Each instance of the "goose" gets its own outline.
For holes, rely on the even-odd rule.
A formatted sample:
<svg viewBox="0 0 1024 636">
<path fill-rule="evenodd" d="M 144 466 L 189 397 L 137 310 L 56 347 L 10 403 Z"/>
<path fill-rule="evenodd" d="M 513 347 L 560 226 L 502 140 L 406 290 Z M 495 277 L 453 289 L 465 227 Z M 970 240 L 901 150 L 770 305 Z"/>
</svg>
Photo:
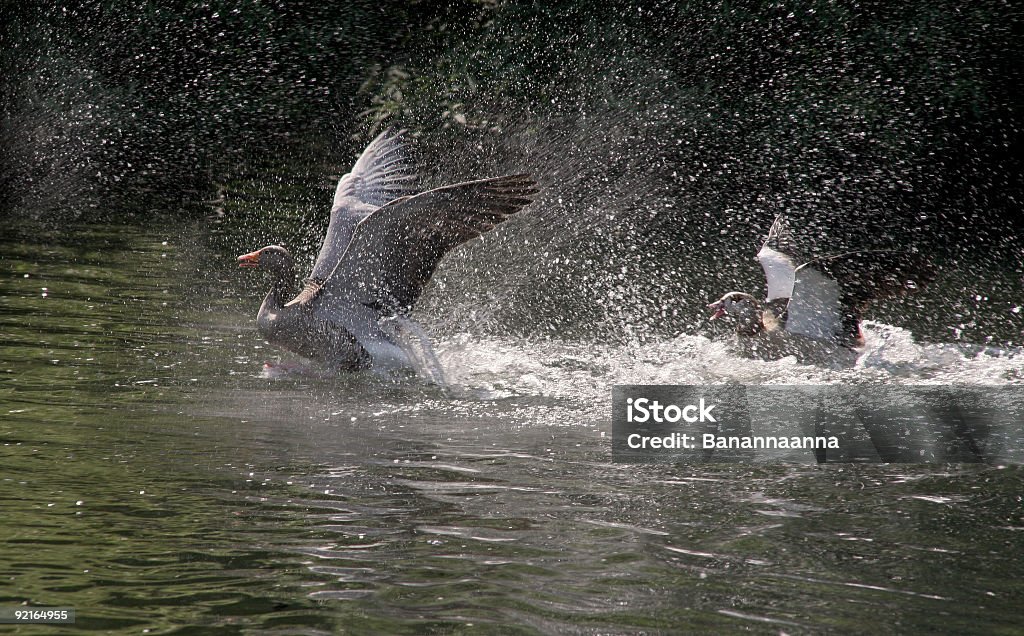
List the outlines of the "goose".
<svg viewBox="0 0 1024 636">
<path fill-rule="evenodd" d="M 257 314 L 257 330 L 269 343 L 316 362 L 333 371 L 359 371 L 371 369 L 385 373 L 414 368 L 411 353 L 400 345 L 400 321 L 412 308 L 444 256 L 454 248 L 485 233 L 523 209 L 538 192 L 536 181 L 528 174 L 516 174 L 458 183 L 420 192 L 415 188 L 416 174 L 400 132 L 384 131 L 367 146 L 352 168 L 337 185 L 326 235 L 315 263 L 301 290 L 295 297 L 295 260 L 286 248 L 274 244 L 237 257 L 240 267 L 264 269 L 272 284 Z"/>
<path fill-rule="evenodd" d="M 928 260 L 916 253 L 893 250 L 861 250 L 805 260 L 796 251 L 785 219 L 780 215 L 773 224 L 769 237 L 757 255 L 768 282 L 768 293 L 763 305 L 752 294 L 731 291 L 707 306 L 712 311 L 711 320 L 727 316 L 735 320 L 737 335 L 746 352 L 756 357 L 774 358 L 792 355 L 804 358 L 856 350 L 865 343 L 860 324 L 863 313 L 871 301 L 903 296 L 914 292 L 935 279 L 935 269 Z"/>
</svg>

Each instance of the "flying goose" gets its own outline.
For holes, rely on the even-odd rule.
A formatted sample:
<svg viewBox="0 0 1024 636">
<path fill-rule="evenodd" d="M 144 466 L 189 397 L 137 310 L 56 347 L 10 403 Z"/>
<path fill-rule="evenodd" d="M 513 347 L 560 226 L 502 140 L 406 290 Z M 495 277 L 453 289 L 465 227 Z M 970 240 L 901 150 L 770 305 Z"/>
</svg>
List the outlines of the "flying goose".
<svg viewBox="0 0 1024 636">
<path fill-rule="evenodd" d="M 272 285 L 257 314 L 257 328 L 268 342 L 336 370 L 353 371 L 368 369 L 389 370 L 412 367 L 409 354 L 397 343 L 394 319 L 403 317 L 414 305 L 444 255 L 452 249 L 491 230 L 530 203 L 537 190 L 535 180 L 526 173 L 459 183 L 417 193 L 415 187 L 416 173 L 399 133 L 383 132 L 368 145 L 353 167 L 338 183 L 325 240 L 304 288 L 294 298 L 294 259 L 286 249 L 275 244 L 238 257 L 239 266 L 266 269 Z"/>
</svg>

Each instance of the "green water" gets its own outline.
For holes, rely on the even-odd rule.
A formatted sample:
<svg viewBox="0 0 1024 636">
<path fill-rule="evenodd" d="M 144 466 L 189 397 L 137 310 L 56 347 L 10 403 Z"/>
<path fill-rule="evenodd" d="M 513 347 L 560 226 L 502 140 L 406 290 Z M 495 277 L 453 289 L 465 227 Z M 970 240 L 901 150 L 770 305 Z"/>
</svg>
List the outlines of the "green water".
<svg viewBox="0 0 1024 636">
<path fill-rule="evenodd" d="M 487 381 L 446 391 L 412 381 L 392 385 L 372 377 L 261 377 L 262 361 L 275 357 L 253 331 L 259 285 L 240 279 L 229 256 L 204 249 L 202 228 L 165 227 L 145 231 L 119 226 L 43 236 L 17 227 L 0 242 L 0 605 L 69 606 L 78 610 L 75 626 L 0 626 L 0 632 L 350 634 L 715 633 L 1021 633 L 1023 600 L 1024 476 L 1018 467 L 925 465 L 636 467 L 610 463 L 608 404 L 602 401 L 609 361 L 583 363 L 588 345 L 529 344 L 488 350 L 482 366 L 498 369 Z M 600 390 L 573 392 L 587 377 Z"/>
</svg>

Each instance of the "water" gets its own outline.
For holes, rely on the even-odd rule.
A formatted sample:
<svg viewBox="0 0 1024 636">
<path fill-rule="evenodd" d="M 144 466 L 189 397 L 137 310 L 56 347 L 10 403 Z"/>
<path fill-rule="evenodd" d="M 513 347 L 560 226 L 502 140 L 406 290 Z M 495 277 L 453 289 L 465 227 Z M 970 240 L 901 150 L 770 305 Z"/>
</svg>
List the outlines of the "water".
<svg viewBox="0 0 1024 636">
<path fill-rule="evenodd" d="M 1024 567 L 1015 556 L 1024 546 L 1024 475 L 1016 465 L 769 465 L 637 466 L 610 464 L 610 386 L 617 383 L 794 383 L 873 382 L 1007 384 L 1024 378 L 1021 352 L 913 342 L 910 331 L 880 323 L 869 325 L 869 352 L 855 368 L 831 369 L 737 359 L 722 340 L 687 334 L 618 344 L 430 331 L 452 385 L 446 390 L 413 380 L 391 383 L 369 376 L 330 378 L 307 376 L 263 377 L 262 363 L 277 356 L 254 332 L 259 286 L 236 273 L 232 256 L 202 247 L 206 227 L 155 226 L 147 231 L 118 225 L 44 236 L 16 227 L 0 241 L 0 605 L 74 606 L 78 629 L 115 633 L 321 633 L 652 633 L 752 631 L 756 633 L 887 632 L 1013 632 L 1020 628 Z M 56 633 L 49 625 L 17 633 Z"/>
</svg>

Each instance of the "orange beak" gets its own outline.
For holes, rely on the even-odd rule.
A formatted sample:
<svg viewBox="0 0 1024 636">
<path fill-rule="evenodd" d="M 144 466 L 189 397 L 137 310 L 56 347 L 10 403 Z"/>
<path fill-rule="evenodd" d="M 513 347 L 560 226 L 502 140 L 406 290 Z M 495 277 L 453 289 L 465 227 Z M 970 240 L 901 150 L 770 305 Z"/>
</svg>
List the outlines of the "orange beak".
<svg viewBox="0 0 1024 636">
<path fill-rule="evenodd" d="M 237 258 L 240 267 L 256 268 L 258 265 L 260 254 L 260 250 L 242 255 Z"/>
<path fill-rule="evenodd" d="M 718 319 L 727 314 L 724 305 L 723 301 L 717 301 L 706 306 L 713 311 L 712 315 L 709 318 L 709 320 L 714 320 Z"/>
</svg>

